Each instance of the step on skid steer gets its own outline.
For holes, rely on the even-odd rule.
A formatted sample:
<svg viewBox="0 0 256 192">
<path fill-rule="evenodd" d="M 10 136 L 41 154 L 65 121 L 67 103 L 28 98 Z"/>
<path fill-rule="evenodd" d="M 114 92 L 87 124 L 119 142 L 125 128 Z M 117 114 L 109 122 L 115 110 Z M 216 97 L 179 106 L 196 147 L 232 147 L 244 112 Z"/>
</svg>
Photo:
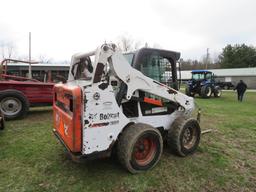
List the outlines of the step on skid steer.
<svg viewBox="0 0 256 192">
<path fill-rule="evenodd" d="M 138 173 L 149 169 L 155 166 L 159 160 L 163 150 L 163 140 L 167 140 L 168 145 L 171 151 L 181 156 L 186 156 L 193 153 L 199 144 L 201 131 L 198 119 L 191 116 L 195 110 L 194 99 L 149 77 L 151 75 L 144 74 L 137 69 L 133 68 L 123 54 L 117 50 L 115 44 L 105 44 L 93 51 L 88 53 L 75 54 L 72 58 L 69 76 L 67 83 L 63 84 L 56 84 L 54 88 L 53 119 L 54 117 L 54 132 L 58 139 L 62 142 L 73 158 L 77 160 L 84 159 L 97 158 L 109 156 L 115 151 L 120 162 L 126 169 L 132 173 Z M 160 58 L 160 53 L 155 50 L 152 52 Z M 156 61 L 152 62 L 154 66 L 161 66 Z M 176 63 L 172 62 L 172 67 L 176 69 Z"/>
</svg>

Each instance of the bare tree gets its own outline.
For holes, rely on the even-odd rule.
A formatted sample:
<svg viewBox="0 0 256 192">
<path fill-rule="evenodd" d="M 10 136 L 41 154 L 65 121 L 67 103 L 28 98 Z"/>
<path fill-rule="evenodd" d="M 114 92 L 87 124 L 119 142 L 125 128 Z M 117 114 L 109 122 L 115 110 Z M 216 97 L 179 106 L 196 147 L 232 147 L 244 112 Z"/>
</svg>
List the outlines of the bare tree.
<svg viewBox="0 0 256 192">
<path fill-rule="evenodd" d="M 38 59 L 39 62 L 42 63 L 52 63 L 53 61 L 53 59 L 48 57 L 45 55 L 40 55 Z"/>
<path fill-rule="evenodd" d="M 142 47 L 142 42 L 140 41 L 135 41 L 134 44 L 134 49 L 136 50 Z"/>
<path fill-rule="evenodd" d="M 4 42 L 2 42 L 0 43 L 1 49 L 1 54 L 3 60 L 5 57 L 5 46 Z"/>
<path fill-rule="evenodd" d="M 131 51 L 132 47 L 133 41 L 132 39 L 127 37 L 128 36 L 122 36 L 119 40 L 119 42 L 117 44 L 118 48 L 123 51 L 126 52 Z"/>
<path fill-rule="evenodd" d="M 157 43 L 153 43 L 153 46 L 151 46 L 152 44 L 147 43 L 149 42 L 144 42 L 136 40 L 134 40 L 131 36 L 127 35 L 123 35 L 118 38 L 117 45 L 120 50 L 124 52 L 128 52 L 136 50 L 143 47 L 148 48 L 153 47 L 151 48 L 156 48 L 161 49 L 162 47 L 161 45 Z"/>
<path fill-rule="evenodd" d="M 21 55 L 20 55 L 16 58 L 19 60 L 28 61 L 29 59 L 28 55 L 23 54 Z"/>
<path fill-rule="evenodd" d="M 140 48 L 141 46 L 142 48 L 142 43 L 141 41 L 137 41 L 130 37 L 131 36 L 124 35 L 120 37 L 119 38 L 117 44 L 118 48 L 122 51 L 127 52 L 136 50 Z"/>
<path fill-rule="evenodd" d="M 209 64 L 210 65 L 213 63 L 209 52 L 209 48 L 207 48 L 207 50 L 206 54 L 202 56 L 202 60 L 201 60 L 204 65 L 205 65 L 205 69 L 208 69 L 209 68 Z"/>
<path fill-rule="evenodd" d="M 14 44 L 13 43 L 9 43 L 7 47 L 7 57 L 10 58 L 14 55 L 15 49 Z"/>
<path fill-rule="evenodd" d="M 0 44 L 1 50 L 1 55 L 3 58 L 3 42 L 1 40 Z"/>
<path fill-rule="evenodd" d="M 10 58 L 14 56 L 15 54 L 15 47 L 14 43 L 10 41 L 11 42 L 2 42 L 0 43 L 1 51 L 1 55 L 3 59 L 6 58 Z"/>
<path fill-rule="evenodd" d="M 219 53 L 216 53 L 216 51 L 213 55 L 213 59 L 212 59 L 214 64 L 219 64 L 220 62 Z"/>
</svg>

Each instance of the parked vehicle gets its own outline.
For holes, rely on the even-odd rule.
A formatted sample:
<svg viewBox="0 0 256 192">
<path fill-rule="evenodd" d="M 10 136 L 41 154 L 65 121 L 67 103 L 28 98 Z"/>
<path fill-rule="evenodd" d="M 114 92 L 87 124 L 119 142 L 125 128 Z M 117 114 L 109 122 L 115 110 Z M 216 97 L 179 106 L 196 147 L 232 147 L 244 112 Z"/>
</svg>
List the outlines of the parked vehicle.
<svg viewBox="0 0 256 192">
<path fill-rule="evenodd" d="M 222 92 L 221 91 L 220 87 L 216 84 L 214 75 L 211 71 L 205 70 L 193 70 L 192 73 L 192 79 L 188 81 L 185 91 L 186 95 L 194 97 L 196 93 L 197 94 L 204 98 L 210 98 L 212 95 L 213 93 L 214 97 L 220 97 Z"/>
<path fill-rule="evenodd" d="M 17 76 L 13 75 L 8 75 L 7 72 L 8 62 L 20 62 L 34 64 L 38 62 L 32 62 L 10 59 L 6 59 L 1 62 L 0 69 L 1 69 L 0 76 L 0 109 L 3 114 L 7 120 L 11 119 L 20 118 L 24 117 L 27 113 L 30 107 L 39 106 L 51 105 L 53 98 L 53 89 L 54 83 L 50 82 L 42 82 L 38 80 L 30 78 Z"/>
<path fill-rule="evenodd" d="M 60 81 L 60 77 L 65 80 L 67 80 L 69 71 L 70 64 L 64 64 L 44 63 L 39 63 L 31 66 L 32 68 L 31 72 L 31 76 L 32 78 L 42 82 L 58 82 Z M 8 69 L 6 70 L 6 74 L 9 75 L 17 76 L 22 77 L 28 77 L 29 68 L 29 64 L 27 63 L 22 63 L 16 62 L 14 63 L 8 63 Z"/>
<path fill-rule="evenodd" d="M 236 86 L 231 82 L 222 82 L 218 81 L 216 84 L 217 85 L 222 89 L 228 90 L 231 89 L 232 89 Z"/>
<path fill-rule="evenodd" d="M 195 106 L 194 99 L 176 90 L 177 82 L 177 77 L 176 62 L 179 58 L 179 53 L 165 50 L 144 48 L 134 53 L 130 63 L 124 58 L 123 54 L 119 52 L 114 44 L 104 44 L 94 51 L 86 53 L 76 54 L 72 56 L 71 68 L 68 81 L 64 84 L 56 84 L 54 88 L 54 102 L 53 106 L 54 128 L 54 132 L 57 137 L 64 145 L 74 159 L 105 157 L 110 156 L 115 151 L 122 166 L 132 173 L 138 173 L 150 169 L 156 165 L 160 159 L 163 149 L 163 144 L 165 140 L 168 145 L 170 150 L 183 157 L 194 153 L 198 146 L 200 141 L 201 130 L 199 123 L 199 112 L 197 118 L 192 116 Z M 164 64 L 172 69 L 172 77 L 174 88 L 169 87 L 164 84 L 160 83 L 165 70 Z"/>
</svg>

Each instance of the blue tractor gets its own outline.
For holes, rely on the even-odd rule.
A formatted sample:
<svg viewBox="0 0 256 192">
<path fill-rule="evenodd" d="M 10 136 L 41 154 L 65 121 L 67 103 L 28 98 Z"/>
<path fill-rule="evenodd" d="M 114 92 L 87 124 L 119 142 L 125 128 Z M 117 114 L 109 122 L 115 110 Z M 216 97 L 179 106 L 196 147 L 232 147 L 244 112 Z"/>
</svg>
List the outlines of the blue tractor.
<svg viewBox="0 0 256 192">
<path fill-rule="evenodd" d="M 196 93 L 197 94 L 200 94 L 198 95 L 204 98 L 210 98 L 213 94 L 214 96 L 215 97 L 220 97 L 221 95 L 221 90 L 219 86 L 218 87 L 215 81 L 214 76 L 214 75 L 211 71 L 205 70 L 192 70 L 192 79 L 188 81 L 185 91 L 186 95 L 194 97 Z"/>
</svg>

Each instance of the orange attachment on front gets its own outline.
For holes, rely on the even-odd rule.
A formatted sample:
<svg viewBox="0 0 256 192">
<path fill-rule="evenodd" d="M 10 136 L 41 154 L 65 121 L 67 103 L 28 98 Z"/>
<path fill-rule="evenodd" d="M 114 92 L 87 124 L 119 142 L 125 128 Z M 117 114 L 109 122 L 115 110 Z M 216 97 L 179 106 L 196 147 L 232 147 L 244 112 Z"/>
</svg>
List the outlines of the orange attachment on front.
<svg viewBox="0 0 256 192">
<path fill-rule="evenodd" d="M 53 109 L 54 127 L 61 139 L 71 152 L 81 152 L 82 129 L 81 122 L 82 101 L 81 88 L 77 86 L 72 87 L 68 87 L 62 84 L 56 84 L 54 87 L 54 96 Z"/>
<path fill-rule="evenodd" d="M 157 106 L 161 106 L 162 107 L 163 106 L 162 101 L 153 99 L 151 98 L 144 97 L 144 102 L 147 103 L 152 104 Z"/>
</svg>

